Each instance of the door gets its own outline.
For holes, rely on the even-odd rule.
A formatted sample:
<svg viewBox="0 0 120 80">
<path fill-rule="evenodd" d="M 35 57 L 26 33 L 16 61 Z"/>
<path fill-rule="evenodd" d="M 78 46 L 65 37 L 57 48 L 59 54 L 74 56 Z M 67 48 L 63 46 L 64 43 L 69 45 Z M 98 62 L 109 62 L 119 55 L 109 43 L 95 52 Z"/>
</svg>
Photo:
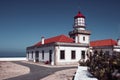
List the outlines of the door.
<svg viewBox="0 0 120 80">
<path fill-rule="evenodd" d="M 49 53 L 49 61 L 51 64 L 52 60 L 52 50 L 50 50 Z"/>
<path fill-rule="evenodd" d="M 36 51 L 35 54 L 35 61 L 38 62 L 39 62 L 39 51 Z"/>
</svg>

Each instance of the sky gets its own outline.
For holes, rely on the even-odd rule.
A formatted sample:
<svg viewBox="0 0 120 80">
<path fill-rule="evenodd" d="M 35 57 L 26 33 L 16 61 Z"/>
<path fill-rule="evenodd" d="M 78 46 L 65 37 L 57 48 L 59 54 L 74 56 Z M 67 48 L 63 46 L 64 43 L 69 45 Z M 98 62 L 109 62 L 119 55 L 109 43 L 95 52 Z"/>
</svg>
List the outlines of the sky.
<svg viewBox="0 0 120 80">
<path fill-rule="evenodd" d="M 120 38 L 120 0 L 0 0 L 0 57 L 5 56 L 11 55 L 13 56 L 20 55 L 18 56 L 24 55 L 25 57 L 26 47 L 27 47 L 32 45 L 41 40 L 41 36 L 43 36 L 47 38 L 55 36 L 62 34 L 68 35 L 68 32 L 73 30 L 74 18 L 74 17 L 78 12 L 79 10 L 86 18 L 86 22 L 87 26 L 86 27 L 88 31 L 89 29 L 92 33 L 90 37 L 91 40 L 108 39 L 114 39 L 116 40 L 119 36 Z"/>
</svg>

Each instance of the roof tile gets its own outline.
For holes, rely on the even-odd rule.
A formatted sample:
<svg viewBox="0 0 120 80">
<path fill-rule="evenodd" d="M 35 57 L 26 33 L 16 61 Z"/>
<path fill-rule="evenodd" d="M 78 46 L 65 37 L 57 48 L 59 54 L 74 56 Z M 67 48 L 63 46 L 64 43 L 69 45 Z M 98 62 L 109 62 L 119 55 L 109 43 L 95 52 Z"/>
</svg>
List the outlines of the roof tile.
<svg viewBox="0 0 120 80">
<path fill-rule="evenodd" d="M 104 40 L 91 41 L 90 43 L 90 46 L 94 47 L 105 46 L 112 46 L 117 45 L 117 42 L 115 40 L 111 39 L 106 39 Z"/>
<path fill-rule="evenodd" d="M 73 18 L 77 18 L 81 17 L 85 18 L 85 17 L 79 10 L 78 14 Z"/>
<path fill-rule="evenodd" d="M 62 42 L 71 43 L 75 41 L 71 38 L 67 36 L 63 35 L 58 35 L 60 36 L 56 36 L 51 38 L 45 39 L 44 44 L 46 44 L 56 42 Z M 39 42 L 33 46 L 37 46 L 37 47 L 42 45 L 41 42 L 42 41 Z"/>
</svg>

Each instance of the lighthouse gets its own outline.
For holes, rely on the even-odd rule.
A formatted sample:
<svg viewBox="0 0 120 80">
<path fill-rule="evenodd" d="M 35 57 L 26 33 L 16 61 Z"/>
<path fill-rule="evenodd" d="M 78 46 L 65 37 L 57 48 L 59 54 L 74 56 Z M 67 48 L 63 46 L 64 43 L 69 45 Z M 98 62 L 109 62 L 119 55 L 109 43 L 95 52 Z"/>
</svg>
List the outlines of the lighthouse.
<svg viewBox="0 0 120 80">
<path fill-rule="evenodd" d="M 81 12 L 77 12 L 79 13 L 75 16 L 74 17 L 73 30 L 69 32 L 69 36 L 63 35 L 64 34 L 48 38 L 45 39 L 43 36 L 41 39 L 41 41 L 40 41 L 35 44 L 33 44 L 33 45 L 26 48 L 27 55 L 27 59 L 30 61 L 39 62 L 43 62 L 48 64 L 48 63 L 52 65 L 61 65 L 74 64 L 78 64 L 78 61 L 81 60 L 86 61 L 87 59 L 87 55 L 89 48 L 89 43 L 90 31 L 87 31 L 86 28 L 85 17 Z"/>
<path fill-rule="evenodd" d="M 74 27 L 73 31 L 70 31 L 69 34 L 70 37 L 73 38 L 75 43 L 85 44 L 89 44 L 90 42 L 90 36 L 91 32 L 87 30 L 86 31 L 86 27 L 85 16 L 79 11 L 77 15 L 75 16 L 74 17 L 74 22 L 73 29 Z"/>
<path fill-rule="evenodd" d="M 79 13 L 74 17 L 74 28 L 78 30 L 85 30 L 85 17 L 81 12 L 77 12 Z"/>
</svg>

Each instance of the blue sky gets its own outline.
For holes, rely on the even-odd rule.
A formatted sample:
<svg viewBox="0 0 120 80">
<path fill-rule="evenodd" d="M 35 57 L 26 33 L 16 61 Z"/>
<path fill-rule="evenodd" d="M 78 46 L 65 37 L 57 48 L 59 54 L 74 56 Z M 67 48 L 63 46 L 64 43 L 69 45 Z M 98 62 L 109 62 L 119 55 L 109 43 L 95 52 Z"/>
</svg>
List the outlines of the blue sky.
<svg viewBox="0 0 120 80">
<path fill-rule="evenodd" d="M 41 36 L 43 36 L 46 38 L 62 34 L 64 34 L 68 35 L 68 32 L 74 29 L 72 27 L 74 21 L 73 17 L 80 11 L 86 16 L 86 19 L 87 29 L 91 31 L 92 32 L 91 39 L 91 40 L 106 39 L 110 38 L 114 39 L 118 39 L 116 38 L 120 37 L 120 0 L 0 0 L 0 56 L 4 54 L 5 55 L 13 53 L 16 53 L 16 55 L 24 54 L 25 56 L 25 50 L 27 46 L 30 46 L 41 40 Z"/>
</svg>

